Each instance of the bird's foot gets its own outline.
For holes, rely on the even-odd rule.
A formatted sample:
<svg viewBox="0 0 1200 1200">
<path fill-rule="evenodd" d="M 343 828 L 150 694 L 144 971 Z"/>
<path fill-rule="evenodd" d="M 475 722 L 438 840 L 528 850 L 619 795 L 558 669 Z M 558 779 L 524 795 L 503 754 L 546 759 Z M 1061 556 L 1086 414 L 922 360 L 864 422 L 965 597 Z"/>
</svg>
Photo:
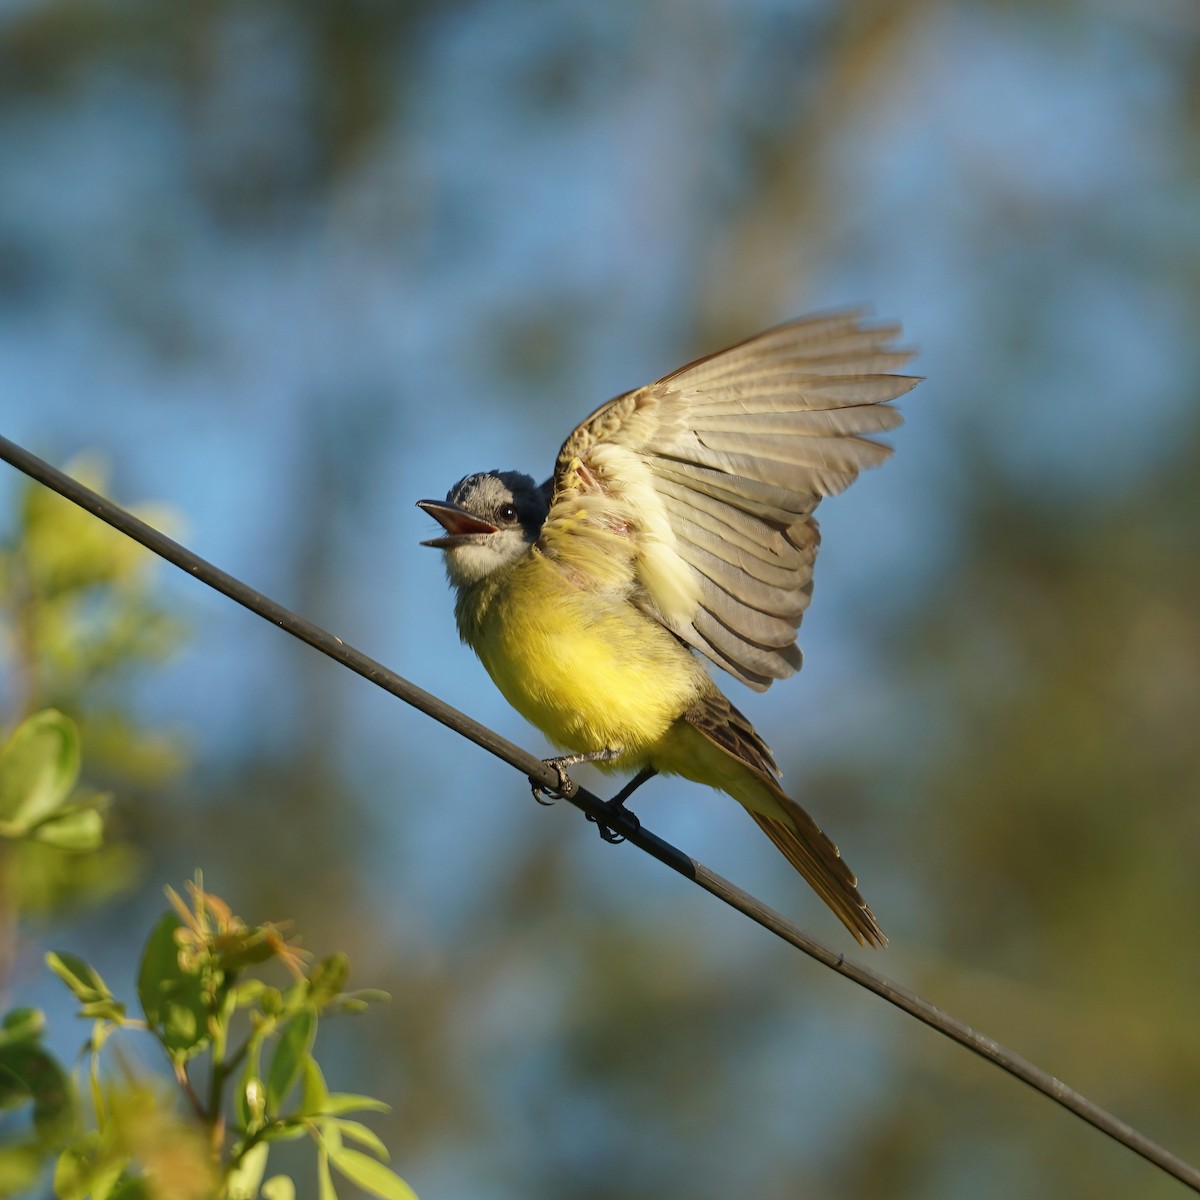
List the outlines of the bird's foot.
<svg viewBox="0 0 1200 1200">
<path fill-rule="evenodd" d="M 635 813 L 625 807 L 625 802 L 640 786 L 657 773 L 654 767 L 645 767 L 616 794 L 605 806 L 612 815 L 632 824 L 633 830 L 640 829 L 640 822 Z M 610 844 L 618 844 L 626 839 L 603 821 L 589 815 L 587 819 L 597 824 L 601 838 Z"/>
<path fill-rule="evenodd" d="M 551 806 L 555 799 L 563 798 L 574 785 L 566 773 L 566 767 L 589 762 L 607 762 L 619 757 L 622 752 L 621 747 L 608 747 L 603 750 L 552 757 L 542 760 L 544 764 L 554 770 L 558 777 L 558 787 L 548 788 L 531 778 L 530 783 L 535 801 L 543 806 Z M 549 800 L 543 800 L 542 796 L 549 796 Z"/>
<path fill-rule="evenodd" d="M 640 822 L 635 813 L 625 807 L 622 798 L 619 796 L 603 805 L 614 819 L 614 824 L 620 821 L 631 824 L 634 830 L 640 829 Z M 587 820 L 596 824 L 602 840 L 609 844 L 620 844 L 626 840 L 625 835 L 617 833 L 604 819 L 588 814 Z"/>
<path fill-rule="evenodd" d="M 556 772 L 558 779 L 558 787 L 548 788 L 530 776 L 529 780 L 533 797 L 536 803 L 544 807 L 553 806 L 555 800 L 564 797 L 571 782 L 565 770 L 565 757 L 544 759 L 544 764 Z"/>
</svg>

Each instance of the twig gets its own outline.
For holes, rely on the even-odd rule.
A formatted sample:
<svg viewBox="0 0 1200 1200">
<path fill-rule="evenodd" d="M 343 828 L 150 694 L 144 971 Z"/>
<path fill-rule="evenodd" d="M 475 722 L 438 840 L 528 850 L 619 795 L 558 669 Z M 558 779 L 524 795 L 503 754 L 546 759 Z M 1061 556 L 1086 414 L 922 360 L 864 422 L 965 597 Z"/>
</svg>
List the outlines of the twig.
<svg viewBox="0 0 1200 1200">
<path fill-rule="evenodd" d="M 1018 1078 L 1194 1190 L 1200 1193 L 1200 1171 L 1039 1067 L 902 986 L 814 940 L 788 919 L 617 811 L 612 810 L 599 798 L 569 780 L 563 797 L 635 845 L 806 954 Z M 363 653 L 210 564 L 160 532 L 7 439 L 0 437 L 0 458 L 225 595 L 484 748 L 548 790 L 559 788 L 558 774 L 539 759 L 383 666 Z"/>
</svg>

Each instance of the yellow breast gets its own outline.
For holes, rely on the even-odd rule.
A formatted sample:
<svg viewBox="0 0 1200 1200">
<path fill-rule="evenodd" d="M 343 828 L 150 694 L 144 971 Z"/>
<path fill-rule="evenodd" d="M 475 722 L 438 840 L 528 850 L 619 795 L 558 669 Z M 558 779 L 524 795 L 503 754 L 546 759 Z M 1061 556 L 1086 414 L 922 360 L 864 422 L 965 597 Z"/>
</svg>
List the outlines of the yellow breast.
<svg viewBox="0 0 1200 1200">
<path fill-rule="evenodd" d="M 626 751 L 613 767 L 626 768 L 645 763 L 651 751 L 708 680 L 696 658 L 663 627 L 635 607 L 622 593 L 597 591 L 574 583 L 569 575 L 535 551 L 458 600 L 459 629 L 508 701 L 557 745 L 580 753 L 620 746 Z"/>
</svg>

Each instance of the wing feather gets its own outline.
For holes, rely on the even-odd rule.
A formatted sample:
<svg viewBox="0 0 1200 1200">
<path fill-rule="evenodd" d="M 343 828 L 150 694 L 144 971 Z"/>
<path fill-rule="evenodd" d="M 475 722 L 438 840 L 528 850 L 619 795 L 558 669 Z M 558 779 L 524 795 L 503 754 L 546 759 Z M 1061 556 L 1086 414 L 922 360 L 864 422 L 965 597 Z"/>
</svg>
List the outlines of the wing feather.
<svg viewBox="0 0 1200 1200">
<path fill-rule="evenodd" d="M 772 681 L 790 676 L 800 668 L 801 652 L 793 640 L 787 647 L 775 648 L 761 646 L 732 631 L 707 609 L 700 609 L 694 624 L 697 632 L 711 651 L 727 662 L 752 675 L 755 679 Z"/>
<path fill-rule="evenodd" d="M 680 529 L 684 522 L 701 527 L 711 535 L 729 542 L 769 563 L 784 565 L 811 566 L 811 551 L 793 543 L 778 523 L 771 523 L 754 514 L 697 491 L 689 492 L 667 479 L 660 478 L 657 485 L 672 516 L 673 527 Z M 801 561 L 806 552 L 809 556 L 806 564 Z"/>
<path fill-rule="evenodd" d="M 853 396 L 857 389 L 866 401 L 877 379 L 890 376 L 909 380 L 913 387 L 920 381 L 910 376 L 896 376 L 892 368 L 904 365 L 912 356 L 901 349 L 894 352 L 850 360 L 835 358 L 813 360 L 787 359 L 763 362 L 752 361 L 742 367 L 729 367 L 719 372 L 697 372 L 695 378 L 688 377 L 688 384 L 699 391 L 713 391 L 721 385 L 734 386 L 738 396 L 771 395 L 790 388 L 815 397 L 828 393 L 838 398 L 843 394 Z M 669 377 L 661 383 L 677 382 Z"/>
<path fill-rule="evenodd" d="M 680 547 L 690 546 L 719 572 L 723 562 L 731 563 L 755 580 L 775 587 L 790 590 L 795 588 L 797 572 L 803 569 L 802 557 L 795 552 L 785 560 L 782 556 L 775 556 L 775 561 L 762 556 L 754 550 L 745 548 L 733 540 L 726 539 L 685 518 L 672 520 Z M 697 562 L 693 562 L 697 569 L 705 569 Z"/>
<path fill-rule="evenodd" d="M 681 483 L 698 494 L 784 527 L 811 514 L 820 498 L 820 494 L 796 493 L 755 480 L 734 478 L 723 471 L 694 464 L 660 458 L 650 460 L 650 470 L 654 475 Z"/>
<path fill-rule="evenodd" d="M 796 625 L 807 604 L 807 597 L 793 586 L 795 581 L 789 576 L 782 585 L 759 578 L 736 562 L 732 555 L 721 556 L 704 549 L 686 538 L 679 538 L 676 544 L 683 558 L 701 574 L 740 606 L 765 616 L 783 618 L 779 637 L 772 644 L 781 644 L 794 638 Z"/>
<path fill-rule="evenodd" d="M 689 447 L 677 446 L 674 452 L 687 454 L 691 462 L 716 469 L 726 476 L 762 483 L 786 491 L 802 475 L 806 489 L 820 497 L 839 493 L 855 479 L 861 466 L 875 464 L 866 449 L 855 452 L 853 439 L 829 439 L 821 444 L 776 448 L 775 453 L 789 453 L 792 461 L 750 453 L 731 453 L 710 449 L 697 436 Z"/>
<path fill-rule="evenodd" d="M 759 647 L 778 648 L 794 642 L 799 616 L 793 619 L 760 610 L 739 600 L 707 577 L 700 574 L 701 608 L 705 609 L 731 631 Z"/>
<path fill-rule="evenodd" d="M 597 409 L 563 444 L 548 489 L 552 504 L 538 544 L 547 556 L 563 557 L 569 528 L 572 571 L 599 580 L 605 572 L 585 570 L 588 537 L 594 537 L 594 554 L 612 557 L 614 537 L 624 539 L 632 553 L 632 599 L 716 664 L 759 691 L 800 668 L 796 631 L 811 595 L 813 562 L 819 539 L 812 513 L 823 496 L 842 491 L 864 469 L 881 464 L 891 451 L 871 437 L 897 427 L 903 418 L 886 404 L 910 390 L 918 379 L 895 373 L 912 355 L 895 345 L 898 325 L 868 325 L 857 308 L 794 321 L 683 367 L 648 386 L 618 397 Z"/>
<path fill-rule="evenodd" d="M 734 433 L 745 435 L 818 436 L 879 433 L 889 431 L 902 423 L 903 418 L 894 408 L 862 404 L 829 410 L 793 411 L 712 413 L 707 407 L 704 412 L 705 441 L 713 434 Z"/>
<path fill-rule="evenodd" d="M 742 465 L 740 473 L 751 474 L 756 463 L 780 464 L 785 470 L 783 476 L 772 466 L 773 474 L 769 481 L 785 486 L 788 480 L 794 479 L 794 472 L 786 471 L 787 467 L 817 467 L 857 473 L 860 469 L 878 465 L 890 457 L 891 448 L 853 434 L 827 436 L 809 435 L 789 436 L 778 434 L 711 432 L 706 429 L 695 437 L 702 449 L 720 460 L 727 456 L 733 460 L 735 472 Z M 693 449 L 688 457 L 698 458 L 697 452 Z"/>
</svg>

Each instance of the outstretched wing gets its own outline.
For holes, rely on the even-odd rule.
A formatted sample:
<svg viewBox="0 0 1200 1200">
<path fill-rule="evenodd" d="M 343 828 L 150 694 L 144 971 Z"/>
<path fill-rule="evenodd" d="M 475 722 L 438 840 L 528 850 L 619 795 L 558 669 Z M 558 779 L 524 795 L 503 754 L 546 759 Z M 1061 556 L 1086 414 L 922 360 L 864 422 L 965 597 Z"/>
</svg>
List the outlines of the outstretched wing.
<svg viewBox="0 0 1200 1200">
<path fill-rule="evenodd" d="M 812 513 L 822 497 L 845 489 L 863 468 L 881 464 L 891 451 L 868 436 L 893 429 L 903 418 L 885 403 L 909 391 L 919 379 L 892 373 L 912 356 L 893 345 L 898 325 L 864 325 L 862 311 L 852 310 L 798 320 L 685 366 L 656 382 L 607 402 L 574 431 L 562 446 L 549 487 L 551 501 L 538 546 L 591 583 L 628 584 L 633 600 L 687 643 L 757 691 L 795 672 L 802 662 L 795 635 L 811 594 L 813 562 L 820 537 Z"/>
</svg>

